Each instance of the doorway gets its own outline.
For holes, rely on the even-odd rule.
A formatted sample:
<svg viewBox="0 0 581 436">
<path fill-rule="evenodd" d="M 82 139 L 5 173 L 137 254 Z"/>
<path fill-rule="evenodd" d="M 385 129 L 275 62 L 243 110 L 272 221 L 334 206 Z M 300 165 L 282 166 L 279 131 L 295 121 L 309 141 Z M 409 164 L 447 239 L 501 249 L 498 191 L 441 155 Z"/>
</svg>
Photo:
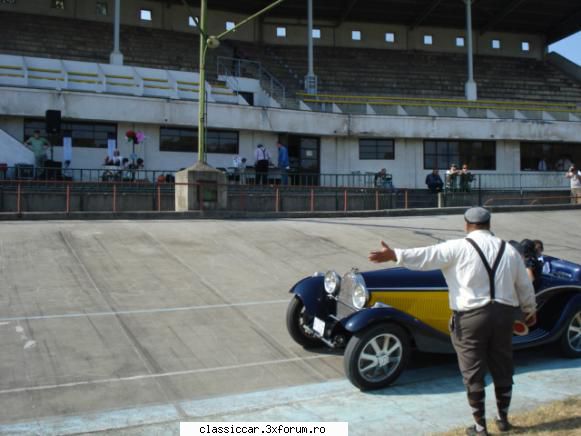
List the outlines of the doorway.
<svg viewBox="0 0 581 436">
<path fill-rule="evenodd" d="M 279 134 L 279 141 L 288 147 L 290 169 L 289 172 L 289 177 L 292 185 L 305 185 L 309 186 L 319 185 L 320 159 L 320 138 L 316 137 L 287 134 Z"/>
</svg>

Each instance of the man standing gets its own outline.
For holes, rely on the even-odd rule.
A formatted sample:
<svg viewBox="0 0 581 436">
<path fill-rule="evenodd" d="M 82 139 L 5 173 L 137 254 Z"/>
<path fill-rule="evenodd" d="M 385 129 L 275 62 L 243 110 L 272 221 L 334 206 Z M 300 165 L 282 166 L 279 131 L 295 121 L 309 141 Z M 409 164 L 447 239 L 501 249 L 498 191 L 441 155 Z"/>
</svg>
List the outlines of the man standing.
<svg viewBox="0 0 581 436">
<path fill-rule="evenodd" d="M 270 160 L 270 156 L 268 152 L 262 144 L 258 144 L 255 153 L 255 164 L 256 184 L 261 184 L 266 185 L 268 182 L 268 173 Z"/>
<path fill-rule="evenodd" d="M 50 145 L 47 139 L 40 136 L 40 130 L 35 130 L 32 136 L 27 139 L 24 143 L 34 154 L 35 160 L 35 169 L 38 177 L 38 173 L 39 169 L 44 167 L 46 158 L 46 154 L 47 150 Z"/>
<path fill-rule="evenodd" d="M 571 204 L 581 204 L 581 171 L 578 170 L 575 164 L 572 164 L 569 169 L 565 176 L 570 179 L 571 195 Z"/>
<path fill-rule="evenodd" d="M 280 171 L 281 177 L 281 185 L 288 185 L 288 171 L 290 168 L 289 158 L 288 154 L 288 150 L 286 146 L 284 146 L 280 141 L 277 142 L 278 154 L 278 167 Z"/>
<path fill-rule="evenodd" d="M 374 263 L 393 261 L 402 266 L 417 270 L 441 269 L 449 288 L 449 303 L 453 313 L 450 321 L 451 339 L 458 356 L 458 362 L 467 391 L 468 402 L 472 410 L 475 425 L 467 429 L 467 435 L 487 435 L 485 413 L 485 389 L 484 380 L 486 369 L 490 370 L 494 383 L 498 415 L 496 422 L 499 431 L 508 431 L 511 427 L 508 420 L 508 411 L 512 397 L 513 369 L 512 336 L 515 308 L 520 307 L 524 313 L 527 324 L 532 325 L 536 320 L 535 294 L 520 254 L 513 247 L 497 238 L 490 231 L 490 214 L 485 208 L 475 207 L 467 210 L 465 214 L 465 230 L 469 237 L 449 241 L 429 247 L 409 249 L 393 249 L 381 240 L 382 249 L 370 252 L 369 259 Z"/>
<path fill-rule="evenodd" d="M 433 193 L 441 192 L 441 191 L 443 187 L 443 182 L 439 174 L 439 170 L 437 169 L 433 169 L 432 173 L 428 174 L 426 178 L 425 182 L 428 187 L 429 190 Z"/>
</svg>

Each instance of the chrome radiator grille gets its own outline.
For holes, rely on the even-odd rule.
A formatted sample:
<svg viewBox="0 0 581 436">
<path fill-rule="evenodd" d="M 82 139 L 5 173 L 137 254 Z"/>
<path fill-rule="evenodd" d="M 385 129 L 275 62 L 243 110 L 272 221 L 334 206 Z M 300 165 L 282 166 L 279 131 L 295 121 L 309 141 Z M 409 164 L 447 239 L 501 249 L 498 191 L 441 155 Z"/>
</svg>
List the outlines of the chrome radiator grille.
<svg viewBox="0 0 581 436">
<path fill-rule="evenodd" d="M 352 304 L 352 295 L 355 284 L 352 272 L 349 272 L 342 277 L 341 283 L 341 287 L 338 295 L 337 296 L 338 300 L 337 309 L 337 317 L 341 319 L 348 316 L 357 311 L 357 310 Z"/>
</svg>

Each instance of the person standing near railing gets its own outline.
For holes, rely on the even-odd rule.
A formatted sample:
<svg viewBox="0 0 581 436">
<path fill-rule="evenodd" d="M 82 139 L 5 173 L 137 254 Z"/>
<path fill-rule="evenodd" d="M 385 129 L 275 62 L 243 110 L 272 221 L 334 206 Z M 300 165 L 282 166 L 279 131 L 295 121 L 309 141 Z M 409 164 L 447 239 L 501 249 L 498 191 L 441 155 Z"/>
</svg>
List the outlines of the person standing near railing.
<svg viewBox="0 0 581 436">
<path fill-rule="evenodd" d="M 255 153 L 255 164 L 256 184 L 261 184 L 266 185 L 268 182 L 268 173 L 270 161 L 270 153 L 266 150 L 262 144 L 258 144 Z"/>
<path fill-rule="evenodd" d="M 572 164 L 569 169 L 565 176 L 570 179 L 571 195 L 571 204 L 581 204 L 581 171 L 579 171 L 575 164 Z"/>
<path fill-rule="evenodd" d="M 38 172 L 40 168 L 44 168 L 46 158 L 46 154 L 48 149 L 50 145 L 49 141 L 45 138 L 40 136 L 40 130 L 35 130 L 32 136 L 27 139 L 24 144 L 28 148 L 34 153 L 35 161 L 35 166 L 36 176 L 39 176 Z"/>
<path fill-rule="evenodd" d="M 280 141 L 277 142 L 278 154 L 278 166 L 280 171 L 281 179 L 281 185 L 288 185 L 288 171 L 290 168 L 289 158 L 288 154 L 288 150 L 286 146 L 284 146 Z"/>
</svg>

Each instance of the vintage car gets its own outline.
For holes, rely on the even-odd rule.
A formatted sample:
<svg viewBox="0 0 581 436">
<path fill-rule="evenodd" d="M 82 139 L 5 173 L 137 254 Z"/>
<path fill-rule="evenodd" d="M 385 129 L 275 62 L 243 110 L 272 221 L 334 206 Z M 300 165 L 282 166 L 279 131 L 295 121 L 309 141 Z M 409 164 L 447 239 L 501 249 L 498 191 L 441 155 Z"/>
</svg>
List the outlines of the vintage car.
<svg viewBox="0 0 581 436">
<path fill-rule="evenodd" d="M 289 290 L 293 295 L 287 310 L 287 328 L 292 338 L 305 348 L 321 347 L 344 348 L 344 370 L 351 383 L 362 390 L 376 389 L 386 387 L 397 379 L 408 363 L 412 349 L 438 353 L 454 353 L 450 339 L 448 325 L 450 314 L 447 286 L 441 271 L 417 272 L 400 267 L 364 272 L 353 269 L 342 277 L 335 272 L 317 273 L 298 282 Z M 527 348 L 556 342 L 564 354 L 570 357 L 581 357 L 581 265 L 547 256 L 537 293 L 538 321 L 525 335 L 513 337 L 514 349 Z"/>
</svg>

